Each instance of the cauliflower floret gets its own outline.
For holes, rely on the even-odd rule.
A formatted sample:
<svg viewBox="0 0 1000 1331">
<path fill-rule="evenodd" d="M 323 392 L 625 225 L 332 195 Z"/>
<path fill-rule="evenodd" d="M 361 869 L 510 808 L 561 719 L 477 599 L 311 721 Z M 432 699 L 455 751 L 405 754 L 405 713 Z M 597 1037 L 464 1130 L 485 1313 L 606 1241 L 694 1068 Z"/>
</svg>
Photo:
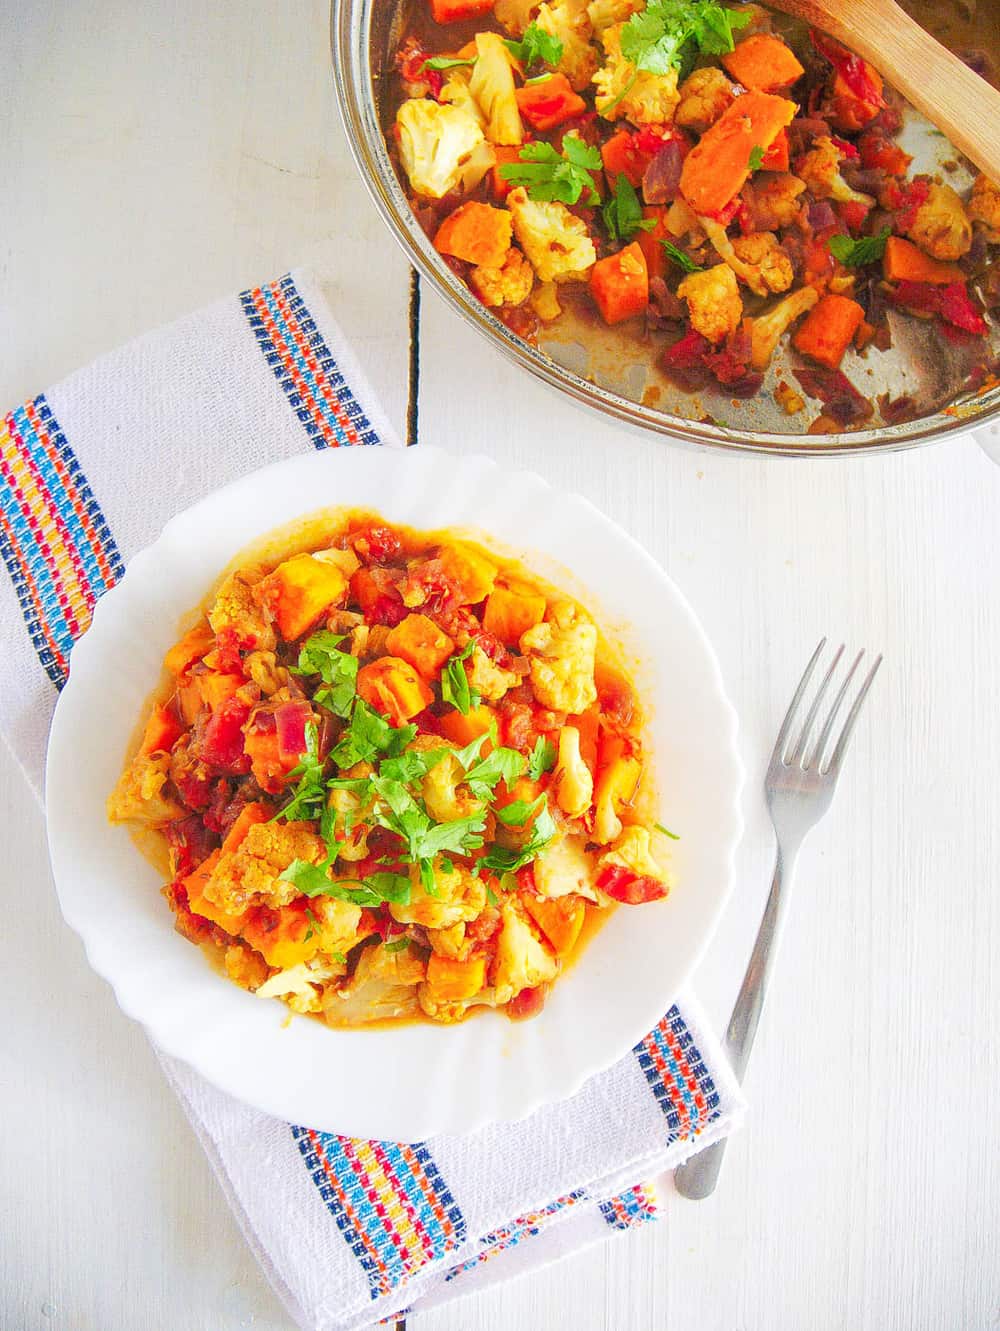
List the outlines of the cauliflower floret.
<svg viewBox="0 0 1000 1331">
<path fill-rule="evenodd" d="M 325 1021 L 332 1026 L 354 1026 L 372 1021 L 393 1019 L 418 1015 L 417 988 L 425 978 L 426 966 L 412 948 L 389 953 L 379 943 L 363 949 L 353 976 L 340 990 L 330 985 L 325 991 L 322 1004 Z"/>
<path fill-rule="evenodd" d="M 813 147 L 797 163 L 797 174 L 816 199 L 830 199 L 841 202 L 855 202 L 871 206 L 875 201 L 872 196 L 853 190 L 841 176 L 840 167 L 843 154 L 837 145 L 829 136 L 821 136 L 815 139 Z"/>
<path fill-rule="evenodd" d="M 570 212 L 562 202 L 531 201 L 522 186 L 511 191 L 507 201 L 512 217 L 515 236 L 541 282 L 585 281 L 596 260 L 596 250 L 585 223 Z"/>
<path fill-rule="evenodd" d="M 472 940 L 466 938 L 466 921 L 461 921 L 445 929 L 426 929 L 427 940 L 433 951 L 440 955 L 456 960 L 464 960 L 468 955 L 472 946 Z"/>
<path fill-rule="evenodd" d="M 309 962 L 301 963 L 274 974 L 256 989 L 256 996 L 263 998 L 282 998 L 293 1010 L 302 1014 L 319 1012 L 322 1008 L 323 986 L 326 982 L 345 971 L 345 966 L 314 960 Z"/>
<path fill-rule="evenodd" d="M 403 103 L 397 111 L 396 122 L 399 132 L 400 157 L 414 193 L 428 197 L 440 198 L 458 187 L 463 167 L 469 160 L 476 147 L 484 141 L 483 131 L 474 116 L 464 108 L 426 99 L 412 99 Z"/>
<path fill-rule="evenodd" d="M 487 903 L 485 885 L 461 864 L 455 864 L 451 872 L 444 872 L 440 859 L 435 862 L 435 887 L 439 896 L 428 895 L 421 883 L 417 866 L 411 866 L 411 898 L 409 903 L 389 903 L 389 913 L 401 924 L 419 924 L 429 929 L 446 929 L 458 923 L 473 920 L 481 913 Z"/>
<path fill-rule="evenodd" d="M 107 802 L 107 816 L 112 823 L 135 822 L 151 826 L 158 826 L 183 816 L 185 811 L 181 805 L 164 793 L 171 763 L 171 753 L 161 752 L 156 754 L 137 755 L 122 775 Z"/>
<path fill-rule="evenodd" d="M 793 225 L 797 220 L 801 210 L 800 196 L 806 191 L 806 184 L 796 176 L 786 173 L 760 172 L 754 178 L 752 184 L 745 187 L 747 194 L 752 196 L 752 212 L 756 225 L 763 230 L 774 230 Z"/>
<path fill-rule="evenodd" d="M 596 902 L 597 896 L 593 885 L 594 869 L 592 859 L 586 851 L 586 835 L 561 835 L 550 842 L 543 855 L 533 862 L 533 874 L 536 888 L 539 895 L 550 898 L 557 898 L 574 894 Z"/>
<path fill-rule="evenodd" d="M 573 88 L 579 92 L 588 86 L 598 65 L 598 55 L 590 40 L 593 32 L 586 0 L 556 0 L 556 3 L 543 3 L 537 12 L 536 22 L 542 30 L 562 42 L 563 50 L 557 67 L 567 78 Z"/>
<path fill-rule="evenodd" d="M 330 791 L 326 806 L 336 812 L 336 834 L 342 844 L 338 854 L 339 858 L 348 862 L 355 862 L 364 859 L 368 853 L 367 842 L 371 829 L 366 820 L 372 809 L 375 800 L 362 801 L 359 795 L 348 789 L 337 787 Z M 374 769 L 368 764 L 357 764 L 347 775 L 353 778 L 363 778 L 371 775 Z"/>
<path fill-rule="evenodd" d="M 419 735 L 407 746 L 408 750 L 441 752 L 441 756 L 421 780 L 421 795 L 428 813 L 437 822 L 445 822 L 473 815 L 481 809 L 482 805 L 463 784 L 464 770 L 454 754 L 454 746 L 435 736 Z"/>
<path fill-rule="evenodd" d="M 255 569 L 241 569 L 228 576 L 220 586 L 208 618 L 210 626 L 216 634 L 225 629 L 235 632 L 241 647 L 270 651 L 275 648 L 276 639 L 267 610 L 256 601 L 253 589 L 262 579 L 263 571 Z"/>
<path fill-rule="evenodd" d="M 601 34 L 607 62 L 592 76 L 596 87 L 595 102 L 597 112 L 612 122 L 623 116 L 635 124 L 666 124 L 672 122 L 679 99 L 676 68 L 663 75 L 640 71 L 621 54 L 620 41 L 623 24 L 616 24 Z"/>
<path fill-rule="evenodd" d="M 609 844 L 622 832 L 621 812 L 635 798 L 641 775 L 641 765 L 635 757 L 622 755 L 606 766 L 600 774 L 595 793 L 595 808 L 593 824 L 593 840 L 601 844 Z"/>
<path fill-rule="evenodd" d="M 559 734 L 558 755 L 553 781 L 558 806 L 569 817 L 578 817 L 585 813 L 590 806 L 593 794 L 593 777 L 580 752 L 580 731 L 573 726 L 564 726 Z"/>
<path fill-rule="evenodd" d="M 665 218 L 666 228 L 672 236 L 678 239 L 689 238 L 692 245 L 697 247 L 705 240 L 705 233 L 700 220 L 685 200 L 679 197 L 668 208 Z"/>
<path fill-rule="evenodd" d="M 523 127 L 516 99 L 510 52 L 499 35 L 491 32 L 477 34 L 475 41 L 478 55 L 470 78 L 469 89 L 486 118 L 485 134 L 492 144 L 520 146 L 524 136 Z"/>
<path fill-rule="evenodd" d="M 787 291 L 793 283 L 794 273 L 790 259 L 772 232 L 754 232 L 737 238 L 733 242 L 733 250 L 745 270 L 745 280 L 757 294 L 778 293 Z M 736 268 L 737 274 L 742 275 L 740 268 Z"/>
<path fill-rule="evenodd" d="M 751 320 L 751 363 L 754 369 L 761 371 L 766 368 L 782 336 L 797 319 L 816 304 L 819 298 L 818 293 L 813 287 L 805 286 L 791 293 L 765 313 Z"/>
<path fill-rule="evenodd" d="M 536 698 L 544 707 L 575 715 L 581 713 L 596 700 L 595 669 L 597 630 L 570 602 L 561 602 L 552 606 L 547 620 L 527 630 L 520 639 L 520 650 L 528 656 L 531 682 Z"/>
<path fill-rule="evenodd" d="M 624 24 L 632 15 L 645 7 L 645 0 L 593 0 L 586 8 L 594 32 L 599 36 L 610 26 Z"/>
<path fill-rule="evenodd" d="M 719 119 L 736 98 L 733 85 L 721 69 L 714 66 L 694 70 L 679 88 L 680 100 L 675 113 L 675 123 L 693 130 L 701 135 Z"/>
<path fill-rule="evenodd" d="M 224 956 L 224 963 L 227 975 L 237 984 L 251 992 L 255 991 L 268 980 L 269 968 L 262 956 L 242 943 L 236 943 L 227 947 Z"/>
<path fill-rule="evenodd" d="M 512 307 L 521 305 L 531 293 L 534 282 L 533 270 L 521 252 L 515 248 L 510 248 L 501 268 L 495 268 L 480 266 L 473 269 L 469 276 L 470 285 L 485 306 L 493 308 L 505 306 Z"/>
<path fill-rule="evenodd" d="M 558 962 L 548 947 L 535 933 L 528 917 L 519 903 L 509 895 L 501 906 L 502 924 L 497 943 L 494 987 L 497 1004 L 507 1003 L 525 988 L 533 988 L 554 979 L 558 971 Z"/>
<path fill-rule="evenodd" d="M 311 831 L 308 824 L 299 822 L 283 823 L 265 822 L 252 825 L 244 839 L 235 850 L 222 852 L 203 888 L 204 898 L 229 915 L 238 915 L 250 905 L 264 905 L 278 909 L 301 894 L 293 883 L 281 880 L 279 876 L 295 860 L 303 860 L 315 865 L 326 857 L 325 843 Z"/>
<path fill-rule="evenodd" d="M 464 110 L 474 119 L 485 133 L 486 127 L 486 117 L 470 88 L 470 71 L 466 68 L 452 70 L 448 73 L 437 100 Z"/>
<path fill-rule="evenodd" d="M 661 868 L 652 855 L 650 833 L 648 829 L 639 825 L 631 825 L 624 828 L 609 850 L 600 857 L 598 864 L 600 868 L 614 866 L 627 869 L 640 876 L 649 876 L 666 883 L 670 877 Z"/>
<path fill-rule="evenodd" d="M 328 954 L 338 953 L 345 955 L 359 941 L 358 932 L 362 922 L 362 909 L 354 903 L 324 896 L 319 896 L 312 899 L 311 908 L 313 926 L 318 936 L 318 952 Z"/>
<path fill-rule="evenodd" d="M 247 655 L 244 660 L 244 669 L 250 680 L 257 684 L 263 694 L 268 697 L 287 686 L 289 676 L 286 668 L 278 665 L 274 651 L 256 651 Z"/>
<path fill-rule="evenodd" d="M 738 328 L 743 312 L 743 307 L 736 276 L 728 264 L 721 263 L 708 269 L 687 275 L 677 288 L 677 295 L 687 302 L 691 324 L 696 331 L 713 343 L 719 343 Z"/>
<path fill-rule="evenodd" d="M 496 0 L 494 15 L 497 21 L 508 33 L 517 38 L 522 37 L 538 8 L 538 0 Z"/>
<path fill-rule="evenodd" d="M 1000 187 L 983 174 L 979 173 L 973 185 L 972 192 L 967 208 L 967 213 L 970 219 L 982 223 L 987 229 L 986 234 L 988 240 L 995 243 L 1000 241 Z"/>
<path fill-rule="evenodd" d="M 471 688 L 479 693 L 483 699 L 492 702 L 499 701 L 510 689 L 520 684 L 520 677 L 511 671 L 500 668 L 477 644 L 467 664 L 467 674 Z"/>
<path fill-rule="evenodd" d="M 916 210 L 913 221 L 907 230 L 907 235 L 930 256 L 941 261 L 954 261 L 967 254 L 972 242 L 972 226 L 961 199 L 951 186 L 932 184 L 926 201 Z"/>
<path fill-rule="evenodd" d="M 533 290 L 531 296 L 531 306 L 538 318 L 543 322 L 551 322 L 560 317 L 563 309 L 559 303 L 557 289 L 553 282 L 540 283 Z"/>
</svg>

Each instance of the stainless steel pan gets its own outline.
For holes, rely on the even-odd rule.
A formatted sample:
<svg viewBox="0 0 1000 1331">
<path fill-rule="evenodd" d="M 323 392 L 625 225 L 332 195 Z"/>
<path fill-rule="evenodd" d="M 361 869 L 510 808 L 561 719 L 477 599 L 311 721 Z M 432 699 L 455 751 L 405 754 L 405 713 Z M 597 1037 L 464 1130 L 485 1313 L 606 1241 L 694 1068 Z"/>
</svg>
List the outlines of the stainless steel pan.
<svg viewBox="0 0 1000 1331">
<path fill-rule="evenodd" d="M 944 340 L 934 323 L 892 313 L 894 346 L 887 353 L 874 351 L 845 363 L 845 371 L 867 397 L 910 395 L 919 405 L 918 419 L 846 433 L 811 436 L 802 432 L 820 408 L 788 417 L 773 397 L 778 378 L 796 384 L 779 352 L 760 393 L 748 401 L 733 401 L 721 391 L 689 394 L 665 381 L 646 361 L 635 358 L 635 344 L 611 329 L 596 328 L 571 314 L 542 336 L 537 349 L 520 339 L 479 302 L 440 259 L 412 212 L 385 148 L 384 123 L 390 123 L 394 58 L 411 0 L 331 0 L 331 54 L 339 102 L 355 159 L 379 211 L 417 270 L 438 289 L 463 320 L 534 375 L 605 415 L 669 436 L 717 448 L 805 456 L 902 449 L 975 428 L 987 450 L 1000 448 L 1000 384 L 977 394 L 959 391 L 977 350 Z M 914 171 L 940 172 L 960 190 L 969 184 L 969 174 L 946 140 L 915 112 L 907 111 L 902 143 L 914 157 Z M 1000 357 L 999 327 L 992 334 L 992 355 Z"/>
</svg>

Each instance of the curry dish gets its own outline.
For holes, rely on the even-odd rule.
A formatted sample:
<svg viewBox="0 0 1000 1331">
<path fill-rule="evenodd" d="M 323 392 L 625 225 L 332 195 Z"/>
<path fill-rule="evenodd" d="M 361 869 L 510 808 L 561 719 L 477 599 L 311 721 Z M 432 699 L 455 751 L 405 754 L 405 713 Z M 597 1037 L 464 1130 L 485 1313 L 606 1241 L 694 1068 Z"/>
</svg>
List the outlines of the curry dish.
<svg viewBox="0 0 1000 1331">
<path fill-rule="evenodd" d="M 323 522 L 302 547 L 237 567 L 225 575 L 206 614 L 166 653 L 167 683 L 109 803 L 110 819 L 154 829 L 168 846 L 171 880 L 164 892 L 182 935 L 213 950 L 237 985 L 339 1026 L 415 1017 L 454 1023 L 478 1006 L 502 1009 L 511 1017 L 532 1016 L 580 942 L 585 923 L 616 903 L 639 904 L 666 897 L 670 880 L 662 862 L 671 832 L 641 817 L 647 774 L 634 689 L 583 607 L 516 565 L 467 540 L 395 527 L 368 513 Z"/>
<path fill-rule="evenodd" d="M 814 434 L 864 428 L 877 414 L 889 425 L 914 414 L 914 401 L 903 395 L 873 402 L 855 383 L 864 361 L 892 345 L 891 311 L 935 323 L 942 337 L 972 348 L 969 388 L 977 388 L 995 373 L 989 341 L 994 311 L 1000 307 L 1000 187 L 980 174 L 968 188 L 957 176 L 915 174 L 901 140 L 902 106 L 878 70 L 818 30 L 807 32 L 757 4 L 730 6 L 709 0 L 415 0 L 397 58 L 397 103 L 387 142 L 413 210 L 445 264 L 515 333 L 532 342 L 572 313 L 631 334 L 634 356 L 686 391 L 735 399 L 755 397 L 780 346 L 788 348 L 774 396 L 786 413 L 800 417 Z"/>
</svg>

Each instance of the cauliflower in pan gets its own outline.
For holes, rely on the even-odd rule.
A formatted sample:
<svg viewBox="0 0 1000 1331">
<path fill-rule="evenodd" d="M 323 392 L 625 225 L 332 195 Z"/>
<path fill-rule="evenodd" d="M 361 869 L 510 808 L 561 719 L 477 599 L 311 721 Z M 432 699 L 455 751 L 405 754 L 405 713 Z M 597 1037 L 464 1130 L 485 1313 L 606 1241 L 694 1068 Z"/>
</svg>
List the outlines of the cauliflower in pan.
<svg viewBox="0 0 1000 1331">
<path fill-rule="evenodd" d="M 478 297 L 488 307 L 495 308 L 504 306 L 514 307 L 522 304 L 530 296 L 534 282 L 534 274 L 531 266 L 519 250 L 511 247 L 501 268 L 493 268 L 480 266 L 473 269 L 469 277 L 470 284 Z"/>
<path fill-rule="evenodd" d="M 327 1024 L 336 1027 L 355 1026 L 376 1021 L 419 1015 L 417 986 L 421 984 L 426 974 L 426 965 L 411 948 L 389 953 L 380 943 L 363 949 L 353 976 L 341 990 L 331 988 L 323 997 L 323 1013 Z"/>
<path fill-rule="evenodd" d="M 578 729 L 567 725 L 559 732 L 558 755 L 553 778 L 553 784 L 559 808 L 569 817 L 579 817 L 589 809 L 593 794 L 593 780 L 591 772 L 580 752 L 580 733 Z"/>
<path fill-rule="evenodd" d="M 456 68 L 448 73 L 437 100 L 462 109 L 468 113 L 480 126 L 486 132 L 486 117 L 479 103 L 473 95 L 470 88 L 470 72 L 468 68 Z"/>
<path fill-rule="evenodd" d="M 587 13 L 594 31 L 599 37 L 607 28 L 626 22 L 631 16 L 644 8 L 644 0 L 592 0 L 587 6 Z"/>
<path fill-rule="evenodd" d="M 753 291 L 760 295 L 787 291 L 793 283 L 794 273 L 790 259 L 772 232 L 753 232 L 743 236 L 738 236 L 731 242 L 735 260 L 727 259 L 733 269 Z"/>
<path fill-rule="evenodd" d="M 596 700 L 597 694 L 594 677 L 597 640 L 597 629 L 571 603 L 561 602 L 553 607 L 547 620 L 526 631 L 520 639 L 521 651 L 528 656 L 531 682 L 537 699 L 545 707 L 575 715 L 581 713 Z"/>
<path fill-rule="evenodd" d="M 323 986 L 325 982 L 344 972 L 345 966 L 314 961 L 300 963 L 276 973 L 256 988 L 257 996 L 263 998 L 282 997 L 292 1010 L 302 1014 L 319 1012 L 322 1007 Z"/>
<path fill-rule="evenodd" d="M 431 929 L 446 929 L 458 923 L 475 919 L 483 910 L 487 902 L 485 885 L 465 867 L 455 864 L 450 872 L 445 872 L 440 857 L 435 863 L 434 872 L 436 896 L 428 894 L 422 885 L 417 867 L 411 866 L 411 899 L 407 904 L 393 902 L 388 905 L 389 912 L 399 924 L 418 924 Z"/>
<path fill-rule="evenodd" d="M 481 698 L 489 702 L 499 701 L 509 690 L 520 682 L 518 675 L 497 665 L 477 644 L 467 665 L 467 674 L 471 688 L 480 694 Z"/>
<path fill-rule="evenodd" d="M 495 33 L 487 32 L 476 35 L 477 58 L 470 77 L 469 89 L 486 119 L 485 134 L 492 144 L 515 146 L 522 144 L 524 133 L 515 93 L 511 56 L 501 37 Z"/>
<path fill-rule="evenodd" d="M 573 214 L 560 201 L 544 202 L 530 200 L 523 186 L 511 191 L 507 201 L 512 217 L 515 237 L 541 282 L 585 281 L 597 259 L 596 250 L 585 223 Z"/>
<path fill-rule="evenodd" d="M 732 83 L 722 70 L 713 66 L 694 70 L 679 88 L 679 101 L 675 114 L 675 124 L 702 134 L 721 117 L 736 98 Z"/>
<path fill-rule="evenodd" d="M 872 196 L 853 190 L 842 177 L 840 167 L 843 157 L 841 150 L 829 136 L 820 136 L 815 140 L 814 146 L 797 161 L 797 174 L 817 200 L 828 199 L 841 202 L 854 202 L 870 206 L 876 202 Z"/>
<path fill-rule="evenodd" d="M 484 142 L 483 131 L 472 113 L 460 106 L 423 99 L 412 99 L 399 106 L 396 118 L 399 140 L 400 159 L 415 193 L 432 198 L 441 198 L 458 186 L 463 168 L 478 145 Z"/>
<path fill-rule="evenodd" d="M 535 885 L 539 895 L 553 899 L 573 894 L 596 900 L 596 893 L 593 886 L 594 874 L 593 862 L 586 852 L 586 837 L 581 835 L 558 835 L 549 845 L 544 855 L 535 861 L 533 872 Z"/>
<path fill-rule="evenodd" d="M 754 176 L 752 184 L 745 187 L 746 194 L 752 198 L 752 213 L 758 229 L 770 231 L 794 225 L 800 214 L 802 207 L 801 195 L 806 191 L 806 184 L 796 176 L 788 173 L 761 172 Z"/>
<path fill-rule="evenodd" d="M 676 70 L 672 69 L 662 75 L 640 71 L 622 55 L 620 44 L 622 24 L 616 24 L 601 34 L 606 60 L 592 77 L 596 89 L 595 104 L 599 114 L 612 121 L 624 117 L 636 125 L 672 123 L 679 99 Z"/>
<path fill-rule="evenodd" d="M 507 896 L 501 905 L 502 925 L 497 947 L 494 983 L 496 1001 L 504 1004 L 525 988 L 534 988 L 555 978 L 558 970 L 557 960 L 546 944 L 537 936 L 527 915 L 515 897 Z"/>
<path fill-rule="evenodd" d="M 183 815 L 183 808 L 165 791 L 170 769 L 171 755 L 165 752 L 150 754 L 139 754 L 123 773 L 108 801 L 108 816 L 111 822 L 136 822 L 148 826 L 159 826 Z"/>
<path fill-rule="evenodd" d="M 961 199 L 951 186 L 932 184 L 926 201 L 917 208 L 913 221 L 907 231 L 908 236 L 932 258 L 948 262 L 957 260 L 967 254 L 972 242 L 972 226 Z"/>
<path fill-rule="evenodd" d="M 512 37 L 521 38 L 538 9 L 538 0 L 496 0 L 494 14 L 497 21 Z"/>
<path fill-rule="evenodd" d="M 760 372 L 766 368 L 782 337 L 792 324 L 818 302 L 819 296 L 814 287 L 806 286 L 792 292 L 763 314 L 753 318 L 751 328 L 751 365 Z"/>
<path fill-rule="evenodd" d="M 626 869 L 639 876 L 648 876 L 665 883 L 669 883 L 669 877 L 661 868 L 652 854 L 650 833 L 647 828 L 637 825 L 629 825 L 616 837 L 610 849 L 599 858 L 598 865 L 601 869 L 610 866 Z"/>
<path fill-rule="evenodd" d="M 971 196 L 966 209 L 968 217 L 973 221 L 979 221 L 986 229 L 987 239 L 992 242 L 1000 242 L 1000 187 L 980 172 L 974 182 Z"/>
<path fill-rule="evenodd" d="M 239 569 L 228 576 L 221 585 L 208 616 L 210 626 L 216 634 L 224 630 L 233 631 L 241 646 L 266 651 L 274 650 L 276 638 L 268 613 L 255 597 L 253 589 L 262 579 L 262 570 L 252 569 Z"/>
<path fill-rule="evenodd" d="M 692 327 L 712 343 L 719 343 L 738 328 L 743 312 L 743 307 L 736 276 L 728 263 L 721 263 L 708 269 L 687 275 L 677 288 L 677 295 L 686 302 Z"/>
<path fill-rule="evenodd" d="M 598 65 L 598 55 L 590 40 L 593 31 L 585 0 L 556 0 L 556 3 L 543 3 L 539 8 L 535 21 L 542 30 L 562 42 L 563 49 L 557 69 L 565 74 L 572 87 L 579 92 L 588 86 Z"/>
</svg>

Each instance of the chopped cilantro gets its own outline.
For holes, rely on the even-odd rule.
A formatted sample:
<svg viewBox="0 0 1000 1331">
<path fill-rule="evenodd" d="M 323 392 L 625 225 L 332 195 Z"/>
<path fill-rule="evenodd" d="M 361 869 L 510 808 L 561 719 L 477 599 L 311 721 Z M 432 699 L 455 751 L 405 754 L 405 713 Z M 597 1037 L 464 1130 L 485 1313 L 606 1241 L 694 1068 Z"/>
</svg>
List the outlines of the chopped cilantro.
<svg viewBox="0 0 1000 1331">
<path fill-rule="evenodd" d="M 519 161 L 499 166 L 499 175 L 513 186 L 523 185 L 532 201 L 560 201 L 573 205 L 583 197 L 585 204 L 592 205 L 599 201 L 591 173 L 602 168 L 600 151 L 587 145 L 577 135 L 569 134 L 563 139 L 563 155 L 559 154 L 551 144 L 541 141 L 526 144 L 520 149 Z"/>
<path fill-rule="evenodd" d="M 764 157 L 764 149 L 759 145 L 754 145 L 750 153 L 748 161 L 748 167 L 751 172 L 761 169 Z"/>
<path fill-rule="evenodd" d="M 347 965 L 347 959 L 345 955 L 337 950 L 329 953 L 330 957 L 336 962 L 343 965 Z"/>
<path fill-rule="evenodd" d="M 702 267 L 694 262 L 688 255 L 669 240 L 661 239 L 660 243 L 663 247 L 669 259 L 686 273 L 691 273 L 704 271 Z"/>
<path fill-rule="evenodd" d="M 399 756 L 416 735 L 416 727 L 412 725 L 396 729 L 382 716 L 361 699 L 357 697 L 351 714 L 349 727 L 332 752 L 333 761 L 341 768 L 349 768 L 362 761 L 373 761 L 380 753 L 390 758 Z"/>
<path fill-rule="evenodd" d="M 666 828 L 663 824 L 657 822 L 653 824 L 655 829 L 670 839 L 676 841 L 680 840 L 679 835 L 675 834 Z"/>
<path fill-rule="evenodd" d="M 510 787 L 525 770 L 526 761 L 523 755 L 514 749 L 499 746 L 494 748 L 486 758 L 479 761 L 467 770 L 465 780 L 472 793 L 477 799 L 486 800 L 490 798 L 501 778 Z"/>
<path fill-rule="evenodd" d="M 323 630 L 312 635 L 301 648 L 297 666 L 292 672 L 300 676 L 319 675 L 324 686 L 315 691 L 313 701 L 342 718 L 347 718 L 355 698 L 358 660 L 349 653 L 339 650 L 338 644 L 344 640 L 345 636 Z"/>
<path fill-rule="evenodd" d="M 830 251 L 838 261 L 846 266 L 859 267 L 881 260 L 884 254 L 887 240 L 892 232 L 887 226 L 878 235 L 852 240 L 849 236 L 841 235 L 831 236 L 827 243 Z"/>
<path fill-rule="evenodd" d="M 540 736 L 537 740 L 528 761 L 528 776 L 533 780 L 538 781 L 542 774 L 555 766 L 557 749 L 550 741 Z"/>
<path fill-rule="evenodd" d="M 387 901 L 408 904 L 410 897 L 410 881 L 408 876 L 391 873 L 377 873 L 361 879 L 331 880 L 327 872 L 329 865 L 315 865 L 303 860 L 294 860 L 279 876 L 281 880 L 292 883 L 306 897 L 327 896 L 365 907 L 377 907 Z"/>
<path fill-rule="evenodd" d="M 425 59 L 423 67 L 429 70 L 444 71 L 460 67 L 472 67 L 476 62 L 475 58 L 449 57 L 438 56 Z"/>
<path fill-rule="evenodd" d="M 399 952 L 405 949 L 409 946 L 409 939 L 406 935 L 383 943 L 383 951 L 390 954 Z"/>
<path fill-rule="evenodd" d="M 516 827 L 523 827 L 546 801 L 546 797 L 543 793 L 533 801 L 516 800 L 495 810 L 496 819 L 505 826 Z"/>
<path fill-rule="evenodd" d="M 642 209 L 636 190 L 624 173 L 619 173 L 614 191 L 602 206 L 602 216 L 610 238 L 614 240 L 629 241 L 637 231 L 650 231 L 656 225 L 655 220 L 643 220 Z"/>
<path fill-rule="evenodd" d="M 621 30 L 620 45 L 622 55 L 639 70 L 663 76 L 673 69 L 683 70 L 697 52 L 718 55 L 734 50 L 733 30 L 744 28 L 750 20 L 750 14 L 734 11 L 712 0 L 650 0 L 645 8 L 632 16 Z"/>
<path fill-rule="evenodd" d="M 493 906 L 498 906 L 498 899 L 496 894 L 490 886 L 486 886 L 486 895 L 488 903 Z"/>
<path fill-rule="evenodd" d="M 562 41 L 546 32 L 537 22 L 532 21 L 528 24 L 521 41 L 505 40 L 504 44 L 519 62 L 526 68 L 538 63 L 544 63 L 551 66 L 557 66 L 562 57 L 564 46 Z"/>
<path fill-rule="evenodd" d="M 289 774 L 289 782 L 296 783 L 289 800 L 274 817 L 288 820 L 307 820 L 320 818 L 326 799 L 323 770 L 325 766 L 318 753 L 318 729 L 314 722 L 305 726 L 306 752 L 300 756 L 299 762 Z"/>
<path fill-rule="evenodd" d="M 520 849 L 510 849 L 493 844 L 479 862 L 482 867 L 498 874 L 513 873 L 538 857 L 545 849 L 556 833 L 556 825 L 546 806 L 542 807 L 535 818 L 530 837 Z"/>
<path fill-rule="evenodd" d="M 461 652 L 453 654 L 443 669 L 441 676 L 441 692 L 443 701 L 452 705 L 465 716 L 473 704 L 473 695 L 463 663 L 471 656 L 476 644 L 471 639 Z"/>
</svg>

